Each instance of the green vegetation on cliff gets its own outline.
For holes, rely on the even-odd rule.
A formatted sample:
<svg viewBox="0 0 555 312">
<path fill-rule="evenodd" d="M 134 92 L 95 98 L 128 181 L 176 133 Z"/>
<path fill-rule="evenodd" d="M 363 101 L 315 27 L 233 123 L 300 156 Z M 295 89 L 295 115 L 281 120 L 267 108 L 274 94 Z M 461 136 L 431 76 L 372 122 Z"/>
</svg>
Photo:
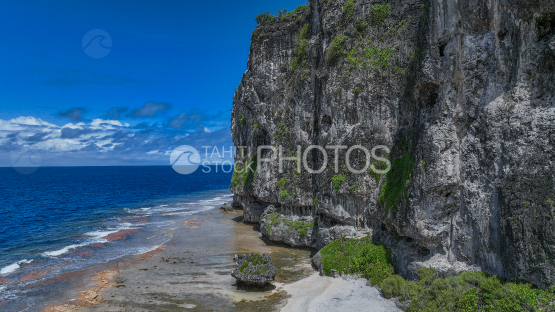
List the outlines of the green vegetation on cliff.
<svg viewBox="0 0 555 312">
<path fill-rule="evenodd" d="M 280 191 L 280 197 L 282 201 L 286 199 L 290 194 L 288 192 L 286 188 L 287 180 L 287 179 L 284 175 L 277 183 L 277 185 Z"/>
<path fill-rule="evenodd" d="M 376 172 L 372 169 L 372 167 L 378 170 L 382 171 L 387 169 L 387 163 L 384 161 L 374 161 L 369 167 L 367 171 L 376 181 L 377 185 L 378 183 L 379 185 L 382 174 L 380 174 Z"/>
<path fill-rule="evenodd" d="M 336 191 L 337 192 L 338 192 L 341 186 L 345 181 L 345 177 L 343 174 L 339 174 L 332 177 L 332 185 Z"/>
<path fill-rule="evenodd" d="M 278 12 L 277 16 L 270 12 L 266 12 L 258 15 L 255 19 L 258 25 L 276 20 L 277 19 L 285 19 L 297 14 L 297 13 L 310 11 L 310 5 L 301 5 L 294 10 L 290 12 L 287 12 L 287 9 L 282 10 L 278 10 Z"/>
<path fill-rule="evenodd" d="M 357 183 L 355 184 L 350 187 L 349 186 L 349 190 L 354 194 L 357 194 L 358 192 L 359 184 Z"/>
<path fill-rule="evenodd" d="M 288 227 L 289 230 L 294 231 L 298 231 L 300 237 L 306 236 L 308 230 L 313 228 L 317 221 L 315 217 L 312 222 L 289 221 L 280 213 L 275 212 L 269 215 L 266 221 L 267 227 L 266 232 L 270 234 L 272 226 L 279 224 L 283 224 Z"/>
<path fill-rule="evenodd" d="M 266 22 L 274 20 L 275 16 L 272 13 L 268 12 L 264 12 L 266 13 L 259 14 L 255 19 L 255 20 L 257 23 L 259 25 Z"/>
<path fill-rule="evenodd" d="M 543 290 L 535 289 L 529 284 L 523 283 L 505 283 L 497 277 L 488 277 L 484 272 L 466 272 L 456 276 L 442 278 L 438 278 L 434 269 L 420 268 L 419 281 L 407 281 L 397 275 L 391 275 L 380 284 L 382 291 L 386 297 L 398 297 L 401 302 L 411 300 L 410 306 L 404 311 L 494 311 L 552 311 L 555 306 L 555 296 L 554 289 Z"/>
<path fill-rule="evenodd" d="M 295 56 L 293 57 L 291 63 L 291 67 L 294 74 L 299 67 L 305 67 L 306 65 L 307 51 L 309 43 L 308 39 L 310 38 L 311 32 L 311 25 L 307 22 L 299 32 L 295 45 L 294 52 Z"/>
<path fill-rule="evenodd" d="M 508 311 L 555 311 L 555 288 L 544 290 L 536 289 L 526 283 L 507 283 L 495 276 L 491 277 L 482 272 L 467 272 L 454 276 L 442 278 L 438 277 L 435 269 L 425 268 L 420 268 L 418 281 L 408 281 L 399 275 L 395 275 L 386 246 L 372 244 L 369 236 L 360 239 L 351 239 L 343 238 L 334 241 L 324 247 L 321 251 L 321 255 L 323 270 L 326 275 L 331 274 L 331 270 L 335 270 L 340 274 L 360 274 L 371 281 L 371 285 L 378 285 L 387 298 L 398 297 L 401 303 L 411 301 L 406 311 L 414 312 L 419 311 L 441 312 L 446 311 Z"/>
<path fill-rule="evenodd" d="M 392 162 L 392 169 L 387 173 L 385 182 L 383 185 L 378 201 L 385 209 L 386 214 L 391 211 L 395 214 L 397 205 L 400 200 L 404 200 L 406 203 L 409 182 L 413 172 L 414 161 L 408 151 L 400 158 L 394 159 Z"/>
<path fill-rule="evenodd" d="M 343 47 L 348 37 L 344 36 L 335 36 L 332 42 L 330 47 L 327 52 L 326 57 L 326 65 L 330 66 L 331 65 L 335 64 L 343 55 Z"/>
<path fill-rule="evenodd" d="M 371 25 L 374 26 L 384 25 L 387 18 L 390 14 L 390 5 L 389 3 L 385 3 L 383 4 L 374 6 L 371 8 L 371 12 L 369 20 Z"/>
<path fill-rule="evenodd" d="M 301 5 L 294 10 L 283 15 L 282 18 L 286 18 L 296 14 L 300 12 L 305 12 L 310 11 L 310 5 Z"/>
<path fill-rule="evenodd" d="M 331 274 L 331 269 L 335 270 L 340 274 L 360 274 L 371 281 L 372 285 L 380 284 L 384 279 L 393 274 L 393 267 L 390 263 L 388 251 L 386 247 L 382 245 L 375 245 L 371 243 L 371 238 L 367 236 L 360 239 L 348 239 L 344 237 L 340 239 L 333 241 L 324 247 L 321 251 L 323 271 L 327 275 Z"/>
<path fill-rule="evenodd" d="M 343 14 L 345 15 L 345 19 L 348 23 L 350 21 L 354 12 L 355 4 L 353 0 L 348 0 L 345 4 L 343 8 Z"/>
<path fill-rule="evenodd" d="M 235 166 L 231 181 L 231 188 L 242 188 L 251 183 L 256 175 L 257 165 L 257 157 L 254 153 L 246 158 L 246 161 L 242 164 L 239 163 Z"/>
</svg>

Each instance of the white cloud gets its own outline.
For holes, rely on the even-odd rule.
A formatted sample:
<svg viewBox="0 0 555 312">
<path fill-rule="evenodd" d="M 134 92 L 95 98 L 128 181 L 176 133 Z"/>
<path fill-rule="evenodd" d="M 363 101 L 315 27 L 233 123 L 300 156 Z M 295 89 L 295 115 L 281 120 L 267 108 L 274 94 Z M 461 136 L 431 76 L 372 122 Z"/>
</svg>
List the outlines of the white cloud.
<svg viewBox="0 0 555 312">
<path fill-rule="evenodd" d="M 79 129 L 85 129 L 86 125 L 85 123 L 81 122 L 75 124 L 71 123 L 66 124 L 61 128 Z"/>
<path fill-rule="evenodd" d="M 85 146 L 84 144 L 78 141 L 70 139 L 64 139 L 54 138 L 56 139 L 51 139 L 40 142 L 35 144 L 35 148 L 42 150 L 61 151 L 59 152 L 79 150 Z"/>
<path fill-rule="evenodd" d="M 10 165 L 10 152 L 24 150 L 33 150 L 40 153 L 44 161 L 49 160 L 49 165 L 79 165 L 98 164 L 108 160 L 114 164 L 129 164 L 130 160 L 134 162 L 140 161 L 159 164 L 166 164 L 171 151 L 178 146 L 183 145 L 195 146 L 200 149 L 202 145 L 232 146 L 229 129 L 209 129 L 198 124 L 197 131 L 191 132 L 186 129 L 175 129 L 169 126 L 134 127 L 116 120 L 95 119 L 90 122 L 81 122 L 69 123 L 59 126 L 31 116 L 22 116 L 8 120 L 0 120 L 0 165 Z M 71 163 L 63 161 L 72 159 Z"/>
<path fill-rule="evenodd" d="M 14 119 L 11 119 L 9 122 L 18 124 L 23 125 L 28 125 L 46 127 L 58 128 L 59 127 L 55 125 L 41 120 L 40 118 L 36 118 L 31 116 L 23 117 L 25 116 L 21 116 Z"/>
<path fill-rule="evenodd" d="M 58 126 L 49 123 L 41 120 L 41 119 L 33 117 L 26 117 L 20 116 L 22 117 L 15 118 L 7 121 L 0 119 L 0 130 L 9 131 L 19 131 L 27 129 L 31 126 L 35 128 L 39 127 L 42 128 L 58 128 Z"/>
</svg>

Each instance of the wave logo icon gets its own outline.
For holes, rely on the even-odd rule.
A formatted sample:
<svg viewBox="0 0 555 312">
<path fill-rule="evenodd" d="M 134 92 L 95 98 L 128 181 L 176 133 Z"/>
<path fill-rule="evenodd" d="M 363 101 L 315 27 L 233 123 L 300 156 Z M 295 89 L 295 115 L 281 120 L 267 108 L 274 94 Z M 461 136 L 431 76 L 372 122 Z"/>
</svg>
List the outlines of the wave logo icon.
<svg viewBox="0 0 555 312">
<path fill-rule="evenodd" d="M 187 175 L 196 171 L 199 166 L 201 162 L 201 158 L 199 153 L 194 147 L 186 145 L 182 145 L 173 150 L 170 156 L 170 163 L 175 171 L 181 174 Z"/>
<path fill-rule="evenodd" d="M 31 174 L 38 170 L 41 164 L 42 159 L 40 154 L 36 151 L 32 150 L 26 150 L 22 151 L 11 151 L 11 159 L 12 167 L 18 172 L 22 174 Z"/>
<path fill-rule="evenodd" d="M 100 58 L 104 57 L 111 51 L 112 45 L 112 40 L 110 36 L 106 31 L 99 29 L 93 29 L 85 34 L 82 41 L 82 47 L 85 53 L 89 56 L 93 58 Z"/>
</svg>

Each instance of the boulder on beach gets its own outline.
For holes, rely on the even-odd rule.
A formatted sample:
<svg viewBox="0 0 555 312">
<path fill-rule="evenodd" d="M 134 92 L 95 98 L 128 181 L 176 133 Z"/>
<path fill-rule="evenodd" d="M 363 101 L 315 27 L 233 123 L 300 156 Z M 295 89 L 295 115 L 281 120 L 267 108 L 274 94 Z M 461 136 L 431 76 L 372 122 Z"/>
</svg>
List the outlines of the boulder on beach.
<svg viewBox="0 0 555 312">
<path fill-rule="evenodd" d="M 235 254 L 234 261 L 236 265 L 236 269 L 230 274 L 237 279 L 238 283 L 241 283 L 247 286 L 251 286 L 262 287 L 274 280 L 275 276 L 277 272 L 275 267 L 272 264 L 271 256 L 263 253 L 262 255 L 252 253 L 254 254 Z"/>
<path fill-rule="evenodd" d="M 224 211 L 225 212 L 229 212 L 233 211 L 233 210 L 232 206 L 228 206 L 227 203 L 224 203 L 219 209 Z"/>
</svg>

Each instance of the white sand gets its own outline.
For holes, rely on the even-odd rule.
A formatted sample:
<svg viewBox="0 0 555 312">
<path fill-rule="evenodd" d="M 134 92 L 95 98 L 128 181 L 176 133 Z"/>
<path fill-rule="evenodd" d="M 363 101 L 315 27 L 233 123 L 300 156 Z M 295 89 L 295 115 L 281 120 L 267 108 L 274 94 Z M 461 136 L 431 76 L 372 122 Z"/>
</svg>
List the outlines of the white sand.
<svg viewBox="0 0 555 312">
<path fill-rule="evenodd" d="M 392 301 L 382 297 L 377 289 L 373 287 L 367 286 L 365 279 L 346 278 L 335 278 L 324 276 L 314 273 L 309 277 L 283 287 L 292 297 L 288 299 L 287 304 L 283 307 L 281 311 L 307 312 L 346 311 L 388 312 L 395 311 L 400 311 Z"/>
</svg>

